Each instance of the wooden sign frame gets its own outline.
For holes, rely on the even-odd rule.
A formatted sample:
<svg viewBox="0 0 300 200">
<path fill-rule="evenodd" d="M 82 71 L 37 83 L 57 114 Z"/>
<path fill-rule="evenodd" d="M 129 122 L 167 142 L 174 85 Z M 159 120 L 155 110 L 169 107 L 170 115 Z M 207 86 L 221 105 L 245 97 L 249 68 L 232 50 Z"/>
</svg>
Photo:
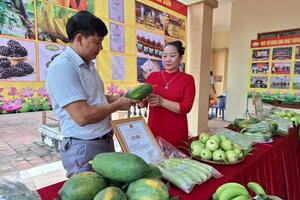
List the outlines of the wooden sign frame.
<svg viewBox="0 0 300 200">
<path fill-rule="evenodd" d="M 157 163 L 165 159 L 163 153 L 160 148 L 159 145 L 153 135 L 144 118 L 142 117 L 134 117 L 132 118 L 115 120 L 111 121 L 113 130 L 119 142 L 123 152 L 127 153 L 131 153 L 137 155 L 142 158 L 148 163 Z"/>
</svg>

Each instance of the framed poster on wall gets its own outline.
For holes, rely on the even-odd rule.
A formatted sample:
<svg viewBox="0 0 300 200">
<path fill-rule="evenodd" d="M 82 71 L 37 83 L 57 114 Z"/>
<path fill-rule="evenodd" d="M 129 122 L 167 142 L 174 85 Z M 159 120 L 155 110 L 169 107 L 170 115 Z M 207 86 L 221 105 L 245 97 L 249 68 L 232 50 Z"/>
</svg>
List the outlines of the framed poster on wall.
<svg viewBox="0 0 300 200">
<path fill-rule="evenodd" d="M 251 57 L 249 81 L 249 92 L 253 94 L 253 95 L 258 94 L 264 99 L 268 100 L 285 101 L 290 102 L 292 98 L 293 103 L 300 103 L 300 95 L 299 90 L 300 80 L 298 76 L 300 75 L 300 54 L 300 35 L 295 35 L 293 36 L 289 36 L 270 38 L 260 39 L 251 41 Z M 293 98 L 289 97 L 293 96 Z"/>
</svg>

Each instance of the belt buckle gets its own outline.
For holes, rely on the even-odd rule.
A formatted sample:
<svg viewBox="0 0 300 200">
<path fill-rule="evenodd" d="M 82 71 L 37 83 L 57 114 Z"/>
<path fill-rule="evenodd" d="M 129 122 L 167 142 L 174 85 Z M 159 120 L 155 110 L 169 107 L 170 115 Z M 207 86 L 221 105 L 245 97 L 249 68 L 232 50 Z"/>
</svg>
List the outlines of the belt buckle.
<svg viewBox="0 0 300 200">
<path fill-rule="evenodd" d="M 104 136 L 99 137 L 99 140 L 107 140 L 113 137 L 113 133 L 111 132 L 108 133 L 103 135 Z"/>
</svg>

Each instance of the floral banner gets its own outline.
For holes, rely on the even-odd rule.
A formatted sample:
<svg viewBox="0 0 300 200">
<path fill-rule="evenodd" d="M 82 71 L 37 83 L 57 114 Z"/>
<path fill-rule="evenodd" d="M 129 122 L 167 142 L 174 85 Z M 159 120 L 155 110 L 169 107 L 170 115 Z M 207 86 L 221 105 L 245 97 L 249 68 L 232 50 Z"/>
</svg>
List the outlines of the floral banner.
<svg viewBox="0 0 300 200">
<path fill-rule="evenodd" d="M 32 111 L 36 111 L 47 110 L 51 109 L 51 101 L 49 97 L 45 88 L 43 87 L 36 89 L 36 90 L 30 87 L 23 88 L 18 90 L 16 87 L 11 87 L 7 89 L 3 88 L 0 88 L 0 112 L 1 114 L 12 113 L 19 113 Z"/>
</svg>

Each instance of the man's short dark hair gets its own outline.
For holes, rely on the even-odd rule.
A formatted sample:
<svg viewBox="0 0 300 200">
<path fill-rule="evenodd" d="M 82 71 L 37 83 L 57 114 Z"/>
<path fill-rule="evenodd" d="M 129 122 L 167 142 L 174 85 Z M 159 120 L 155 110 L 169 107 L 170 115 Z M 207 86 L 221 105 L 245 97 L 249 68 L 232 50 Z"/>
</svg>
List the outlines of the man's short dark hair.
<svg viewBox="0 0 300 200">
<path fill-rule="evenodd" d="M 72 42 L 78 33 L 80 33 L 85 37 L 91 36 L 97 34 L 99 37 L 103 37 L 107 35 L 108 31 L 106 26 L 104 22 L 100 19 L 89 12 L 87 11 L 79 11 L 73 16 L 69 19 L 66 26 L 66 30 L 68 37 L 69 41 Z"/>
</svg>

